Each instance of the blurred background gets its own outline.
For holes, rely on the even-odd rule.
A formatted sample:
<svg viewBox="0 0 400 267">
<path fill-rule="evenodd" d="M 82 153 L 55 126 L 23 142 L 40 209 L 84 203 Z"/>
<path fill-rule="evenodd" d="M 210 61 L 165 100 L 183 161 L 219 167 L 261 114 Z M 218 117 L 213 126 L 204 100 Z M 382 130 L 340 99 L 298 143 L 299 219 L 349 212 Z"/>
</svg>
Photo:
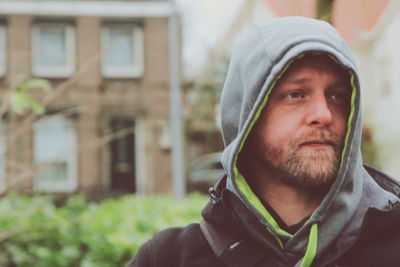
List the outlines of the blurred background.
<svg viewBox="0 0 400 267">
<path fill-rule="evenodd" d="M 0 265 L 13 266 L 50 258 L 55 262 L 39 266 L 81 266 L 98 266 L 111 259 L 110 267 L 124 263 L 150 235 L 168 225 L 175 224 L 175 217 L 167 219 L 154 226 L 143 226 L 158 220 L 163 210 L 140 201 L 154 202 L 158 195 L 169 195 L 179 200 L 192 191 L 205 192 L 223 172 L 218 156 L 223 147 L 219 129 L 219 98 L 231 53 L 237 42 L 251 24 L 268 18 L 297 15 L 318 18 L 333 24 L 349 44 L 359 65 L 363 95 L 363 143 L 364 161 L 400 178 L 400 123 L 396 114 L 400 114 L 400 34 L 400 1 L 394 0 L 129 0 L 122 1 L 88 0 L 0 0 L 0 192 L 3 196 L 0 207 L 0 214 L 8 218 L 0 222 Z M 182 223 L 199 218 L 198 213 L 207 198 L 196 194 L 186 208 L 197 211 L 184 216 Z M 126 204 L 98 204 L 117 196 L 126 200 Z M 68 239 L 71 232 L 87 232 L 87 239 Z M 82 230 L 82 222 L 100 221 L 98 227 Z M 23 239 L 19 232 L 38 230 L 32 239 Z M 54 244 L 40 236 L 48 233 L 55 230 Z M 119 206 L 132 216 L 128 218 L 114 212 Z M 179 206 L 178 202 L 159 196 L 161 202 Z M 155 217 L 137 218 L 152 209 Z M 94 212 L 92 217 L 83 212 L 91 205 Z M 110 246 L 99 248 L 95 246 L 99 242 Z M 111 237 L 107 239 L 104 231 L 112 231 Z M 129 208 L 137 207 L 140 211 L 128 212 Z M 135 234 L 128 234 L 134 224 Z M 28 248 L 27 242 L 38 246 Z M 123 247 L 113 252 L 112 247 Z M 50 248 L 59 248 L 58 254 Z M 98 253 L 91 257 L 90 250 Z M 15 221 L 22 223 L 15 228 Z M 98 201 L 91 204 L 85 201 Z"/>
</svg>

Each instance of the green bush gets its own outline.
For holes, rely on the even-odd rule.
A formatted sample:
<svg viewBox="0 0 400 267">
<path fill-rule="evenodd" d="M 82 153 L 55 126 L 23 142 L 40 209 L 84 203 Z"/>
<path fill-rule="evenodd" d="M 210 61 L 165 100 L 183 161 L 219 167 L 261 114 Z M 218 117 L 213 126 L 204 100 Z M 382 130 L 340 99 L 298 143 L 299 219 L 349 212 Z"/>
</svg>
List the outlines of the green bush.
<svg viewBox="0 0 400 267">
<path fill-rule="evenodd" d="M 99 203 L 89 203 L 81 196 L 73 196 L 68 199 L 65 205 L 58 207 L 54 205 L 51 196 L 41 196 L 29 197 L 11 194 L 5 197 L 0 202 L 0 266 L 81 266 L 85 267 L 96 266 L 124 266 L 133 256 L 141 245 L 159 231 L 170 226 L 183 226 L 189 223 L 199 221 L 200 217 L 200 211 L 207 201 L 206 197 L 197 194 L 191 195 L 183 201 L 174 200 L 170 197 L 162 196 L 143 197 L 131 195 L 116 199 L 105 200 Z"/>
</svg>

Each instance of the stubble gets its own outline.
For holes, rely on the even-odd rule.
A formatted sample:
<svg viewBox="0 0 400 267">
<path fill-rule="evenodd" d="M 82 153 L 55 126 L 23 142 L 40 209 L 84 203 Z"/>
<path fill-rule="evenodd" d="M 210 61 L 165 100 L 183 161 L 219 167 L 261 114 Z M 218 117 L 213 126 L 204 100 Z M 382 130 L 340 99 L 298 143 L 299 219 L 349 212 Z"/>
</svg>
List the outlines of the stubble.
<svg viewBox="0 0 400 267">
<path fill-rule="evenodd" d="M 297 138 L 288 143 L 285 148 L 272 144 L 265 143 L 257 145 L 258 155 L 262 157 L 265 167 L 271 175 L 270 176 L 278 182 L 306 189 L 328 188 L 336 178 L 338 170 L 340 166 L 340 160 L 343 143 L 342 138 L 335 134 L 327 130 L 312 130 L 312 131 Z M 309 149 L 302 147 L 305 143 L 314 141 L 316 140 L 327 140 L 332 148 L 326 149 Z"/>
</svg>

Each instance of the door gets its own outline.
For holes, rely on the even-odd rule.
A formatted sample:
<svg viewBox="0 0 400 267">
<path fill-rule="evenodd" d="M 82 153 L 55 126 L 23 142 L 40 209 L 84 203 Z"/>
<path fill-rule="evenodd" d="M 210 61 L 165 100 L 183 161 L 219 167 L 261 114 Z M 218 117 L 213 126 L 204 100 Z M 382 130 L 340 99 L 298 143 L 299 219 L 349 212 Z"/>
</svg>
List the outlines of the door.
<svg viewBox="0 0 400 267">
<path fill-rule="evenodd" d="M 135 125 L 134 120 L 123 118 L 113 118 L 110 122 L 111 129 L 113 133 L 113 138 L 110 143 L 111 159 L 111 190 L 133 193 L 136 191 L 135 184 L 135 137 L 134 130 Z"/>
</svg>

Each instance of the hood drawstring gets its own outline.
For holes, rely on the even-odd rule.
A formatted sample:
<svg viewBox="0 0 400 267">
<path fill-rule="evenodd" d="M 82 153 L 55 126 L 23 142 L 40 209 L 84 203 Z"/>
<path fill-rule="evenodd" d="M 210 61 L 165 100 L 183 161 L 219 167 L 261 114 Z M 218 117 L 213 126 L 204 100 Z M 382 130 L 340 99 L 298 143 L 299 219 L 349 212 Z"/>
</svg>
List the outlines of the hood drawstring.
<svg viewBox="0 0 400 267">
<path fill-rule="evenodd" d="M 301 264 L 300 267 L 310 267 L 316 255 L 318 243 L 318 227 L 317 223 L 314 223 L 311 227 L 309 237 L 309 239 L 305 254 Z"/>
</svg>

